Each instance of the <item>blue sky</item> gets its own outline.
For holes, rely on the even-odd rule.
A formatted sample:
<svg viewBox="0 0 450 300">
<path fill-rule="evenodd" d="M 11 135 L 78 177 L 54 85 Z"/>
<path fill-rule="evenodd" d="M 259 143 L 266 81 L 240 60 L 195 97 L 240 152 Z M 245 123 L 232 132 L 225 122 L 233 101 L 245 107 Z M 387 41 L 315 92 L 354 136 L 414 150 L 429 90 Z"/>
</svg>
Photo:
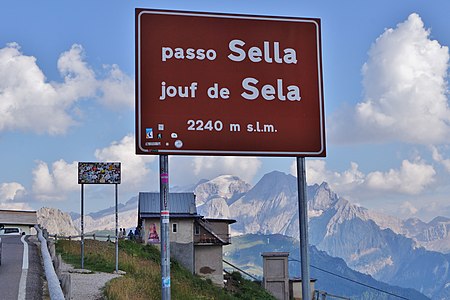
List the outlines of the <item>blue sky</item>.
<svg viewBox="0 0 450 300">
<path fill-rule="evenodd" d="M 123 203 L 139 191 L 158 189 L 158 158 L 154 156 L 135 156 L 134 151 L 134 9 L 138 7 L 161 9 L 322 18 L 323 69 L 327 135 L 327 159 L 307 159 L 308 184 L 327 181 L 336 192 L 355 203 L 383 212 L 403 217 L 419 217 L 427 221 L 438 215 L 450 216 L 450 110 L 448 106 L 448 76 L 450 29 L 448 21 L 449 1 L 316 1 L 129 1 L 107 0 L 49 1 L 24 1 L 2 0 L 0 7 L 0 207 L 37 209 L 43 206 L 57 207 L 65 211 L 79 211 L 80 191 L 76 177 L 76 162 L 81 161 L 122 161 L 123 174 L 118 199 Z M 171 185 L 187 185 L 201 179 L 232 173 L 254 184 L 266 173 L 275 170 L 295 174 L 294 158 L 232 157 L 170 157 Z M 93 211 L 112 206 L 114 202 L 114 189 L 110 186 L 88 186 L 86 190 L 86 211 Z"/>
</svg>

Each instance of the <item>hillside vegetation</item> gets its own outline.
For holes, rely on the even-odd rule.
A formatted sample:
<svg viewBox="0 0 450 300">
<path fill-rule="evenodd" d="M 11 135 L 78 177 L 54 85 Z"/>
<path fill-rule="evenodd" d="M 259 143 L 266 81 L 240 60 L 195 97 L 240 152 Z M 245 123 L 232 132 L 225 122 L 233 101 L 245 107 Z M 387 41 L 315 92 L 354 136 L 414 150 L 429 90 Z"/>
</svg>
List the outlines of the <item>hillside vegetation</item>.
<svg viewBox="0 0 450 300">
<path fill-rule="evenodd" d="M 124 276 L 114 279 L 107 284 L 104 290 L 105 298 L 113 300 L 138 299 L 161 299 L 160 254 L 159 250 L 151 245 L 143 245 L 124 240 L 119 242 L 119 269 L 128 272 Z M 257 284 L 242 278 L 239 274 L 233 273 L 229 282 L 233 282 L 233 287 L 227 290 L 215 286 L 209 281 L 193 275 L 176 261 L 171 262 L 171 298 L 184 300 L 195 299 L 275 299 Z M 110 272 L 115 271 L 115 248 L 113 243 L 90 240 L 85 240 L 85 268 L 95 271 Z M 76 267 L 80 268 L 80 242 L 61 240 L 56 243 L 57 252 L 61 254 L 65 262 L 72 264 Z"/>
</svg>

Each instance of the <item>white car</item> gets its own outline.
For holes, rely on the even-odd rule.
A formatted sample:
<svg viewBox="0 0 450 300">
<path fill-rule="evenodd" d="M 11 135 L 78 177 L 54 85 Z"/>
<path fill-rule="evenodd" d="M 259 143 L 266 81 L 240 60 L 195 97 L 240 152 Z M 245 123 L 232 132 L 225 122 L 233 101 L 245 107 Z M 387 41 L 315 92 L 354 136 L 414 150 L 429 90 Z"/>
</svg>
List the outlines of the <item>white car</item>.
<svg viewBox="0 0 450 300">
<path fill-rule="evenodd" d="M 0 235 L 22 235 L 23 233 L 21 229 L 17 227 L 5 227 L 0 229 Z"/>
</svg>

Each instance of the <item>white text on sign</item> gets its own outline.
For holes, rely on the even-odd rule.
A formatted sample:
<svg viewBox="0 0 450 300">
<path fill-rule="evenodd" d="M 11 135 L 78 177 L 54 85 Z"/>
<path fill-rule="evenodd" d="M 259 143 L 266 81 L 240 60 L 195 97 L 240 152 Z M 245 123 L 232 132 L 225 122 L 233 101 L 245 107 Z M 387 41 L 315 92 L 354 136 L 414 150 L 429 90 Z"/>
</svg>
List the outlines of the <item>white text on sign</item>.
<svg viewBox="0 0 450 300">
<path fill-rule="evenodd" d="M 272 43 L 268 41 L 263 41 L 263 47 L 253 46 L 246 50 L 245 45 L 246 45 L 245 41 L 235 39 L 229 42 L 229 49 L 232 53 L 227 56 L 232 61 L 239 62 L 243 61 L 247 58 L 254 63 L 264 62 L 268 63 L 289 64 L 298 64 L 297 55 L 295 49 L 291 48 L 286 48 L 281 51 L 279 42 L 275 41 Z M 217 57 L 217 52 L 213 49 L 206 49 L 198 48 L 200 49 L 189 48 L 185 49 L 180 47 L 173 48 L 169 47 L 162 47 L 161 56 L 162 61 L 165 62 L 172 59 L 181 60 L 187 59 L 188 60 L 207 60 L 214 61 Z"/>
</svg>

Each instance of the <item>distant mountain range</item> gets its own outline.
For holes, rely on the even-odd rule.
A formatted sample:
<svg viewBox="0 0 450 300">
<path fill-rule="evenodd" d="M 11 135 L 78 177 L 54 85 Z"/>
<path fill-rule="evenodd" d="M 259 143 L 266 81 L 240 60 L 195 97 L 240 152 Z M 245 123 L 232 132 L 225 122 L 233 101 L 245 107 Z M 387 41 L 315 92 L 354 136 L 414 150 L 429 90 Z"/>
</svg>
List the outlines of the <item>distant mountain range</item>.
<svg viewBox="0 0 450 300">
<path fill-rule="evenodd" d="M 319 251 L 316 247 L 312 246 L 309 248 L 311 269 L 310 267 L 311 278 L 316 279 L 315 289 L 339 296 L 343 296 L 348 297 L 353 300 L 384 299 L 405 299 L 424 300 L 429 298 L 415 290 L 410 288 L 408 289 L 390 285 L 376 280 L 370 276 L 360 273 L 349 268 L 343 260 L 339 258 L 331 257 L 323 251 Z M 261 254 L 265 252 L 289 252 L 289 272 L 291 277 L 300 277 L 299 248 L 299 240 L 278 234 L 272 235 L 250 234 L 233 237 L 232 243 L 224 248 L 224 259 L 234 265 L 238 265 L 247 272 L 257 276 L 262 276 L 262 258 Z"/>
<path fill-rule="evenodd" d="M 309 225 L 309 243 L 334 257 L 340 257 L 353 269 L 372 276 L 376 279 L 390 284 L 408 288 L 413 288 L 433 299 L 450 299 L 450 276 L 449 272 L 450 256 L 447 252 L 449 238 L 447 229 L 450 225 L 450 220 L 440 217 L 428 223 L 415 219 L 403 220 L 373 212 L 365 208 L 353 204 L 334 193 L 327 184 L 307 186 Z M 238 178 L 231 176 L 222 176 L 198 185 L 194 191 L 197 196 L 200 214 L 210 217 L 224 217 L 238 220 L 232 227 L 234 234 L 279 234 L 299 238 L 297 187 L 297 180 L 294 176 L 275 171 L 265 175 L 252 189 Z"/>
<path fill-rule="evenodd" d="M 307 186 L 309 225 L 309 242 L 316 247 L 319 252 L 324 250 L 329 256 L 342 258 L 350 268 L 392 285 L 396 285 L 406 288 L 413 288 L 433 299 L 450 299 L 450 254 L 450 237 L 448 233 L 450 226 L 450 219 L 438 217 L 428 223 L 415 219 L 401 220 L 395 217 L 383 215 L 353 204 L 334 193 L 327 184 Z M 279 234 L 298 239 L 298 221 L 297 180 L 294 176 L 275 171 L 267 174 L 253 187 L 236 176 L 225 175 L 184 188 L 171 188 L 171 192 L 182 191 L 193 191 L 196 195 L 198 214 L 213 218 L 230 218 L 238 221 L 231 226 L 233 236 L 248 234 Z M 114 228 L 114 207 L 85 216 L 86 232 Z M 137 219 L 137 198 L 135 197 L 119 207 L 119 227 L 135 228 Z M 75 224 L 79 229 L 79 216 L 73 215 Z"/>
</svg>

